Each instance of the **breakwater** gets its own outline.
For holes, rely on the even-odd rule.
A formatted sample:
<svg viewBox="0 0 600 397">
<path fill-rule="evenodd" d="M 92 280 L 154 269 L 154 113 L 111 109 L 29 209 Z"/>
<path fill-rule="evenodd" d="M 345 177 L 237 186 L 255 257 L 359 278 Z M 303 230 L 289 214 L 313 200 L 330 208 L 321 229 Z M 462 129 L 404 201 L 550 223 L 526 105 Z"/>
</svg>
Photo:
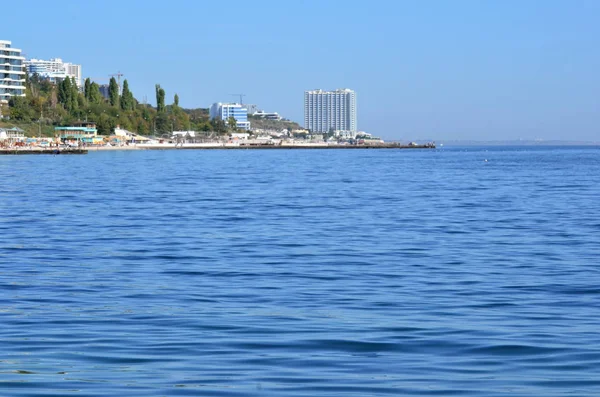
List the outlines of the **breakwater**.
<svg viewBox="0 0 600 397">
<path fill-rule="evenodd" d="M 258 149 L 271 150 L 294 149 L 436 149 L 435 144 L 413 145 L 405 145 L 393 143 L 388 143 L 372 145 L 346 145 L 324 144 L 249 144 L 231 143 L 212 142 L 208 143 L 163 144 L 142 144 L 126 146 L 90 146 L 85 149 L 75 148 L 56 149 L 29 147 L 23 148 L 6 148 L 0 149 L 0 155 L 36 155 L 45 154 L 49 155 L 70 154 L 86 154 L 90 151 L 121 150 L 174 150 L 185 149 L 189 150 L 193 149 L 200 150 L 239 150 Z"/>
<path fill-rule="evenodd" d="M 77 154 L 86 154 L 89 152 L 85 149 L 52 149 L 30 148 L 19 148 L 17 149 L 13 148 L 8 149 L 0 149 L 0 155 L 40 155 L 44 154 L 48 155 Z"/>
<path fill-rule="evenodd" d="M 225 149 L 230 150 L 253 149 L 264 149 L 268 150 L 289 149 L 436 149 L 435 144 L 413 145 L 404 145 L 395 143 L 371 145 L 339 145 L 317 144 L 289 144 L 285 145 L 273 144 L 242 144 L 220 143 L 202 143 L 194 144 L 193 143 L 180 145 L 174 144 L 143 144 L 136 146 L 140 149 L 158 150 L 177 149 Z"/>
</svg>

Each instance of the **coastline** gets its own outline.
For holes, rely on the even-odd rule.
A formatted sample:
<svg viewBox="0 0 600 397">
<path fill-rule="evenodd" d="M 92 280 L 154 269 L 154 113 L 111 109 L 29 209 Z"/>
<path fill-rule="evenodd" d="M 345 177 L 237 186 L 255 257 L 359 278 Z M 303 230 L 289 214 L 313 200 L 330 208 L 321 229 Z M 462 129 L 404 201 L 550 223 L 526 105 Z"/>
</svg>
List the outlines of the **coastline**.
<svg viewBox="0 0 600 397">
<path fill-rule="evenodd" d="M 393 143 L 384 143 L 368 145 L 363 144 L 359 145 L 345 145 L 321 143 L 278 144 L 251 144 L 229 143 L 189 143 L 187 144 L 140 144 L 136 146 L 140 149 L 149 150 L 191 150 L 195 149 L 202 150 L 247 150 L 251 149 L 272 150 L 299 149 L 435 149 L 435 145 L 430 144 L 422 145 L 404 145 Z"/>
<path fill-rule="evenodd" d="M 279 145 L 267 144 L 251 144 L 227 143 L 188 143 L 186 144 L 142 144 L 118 146 L 88 146 L 80 148 L 64 148 L 57 151 L 56 149 L 33 147 L 20 147 L 5 149 L 0 149 L 0 155 L 25 155 L 29 154 L 34 155 L 48 154 L 52 155 L 67 154 L 86 154 L 90 152 L 107 151 L 157 150 L 250 150 L 254 149 L 267 150 L 306 149 L 334 149 L 338 150 L 349 149 L 435 149 L 435 145 L 403 145 L 392 143 L 387 144 L 365 145 L 357 145 L 313 144 L 283 144 Z"/>
<path fill-rule="evenodd" d="M 87 154 L 88 150 L 84 148 L 66 148 L 58 149 L 54 148 L 52 149 L 48 148 L 32 147 L 17 147 L 15 148 L 0 148 L 0 155 L 62 155 Z"/>
</svg>

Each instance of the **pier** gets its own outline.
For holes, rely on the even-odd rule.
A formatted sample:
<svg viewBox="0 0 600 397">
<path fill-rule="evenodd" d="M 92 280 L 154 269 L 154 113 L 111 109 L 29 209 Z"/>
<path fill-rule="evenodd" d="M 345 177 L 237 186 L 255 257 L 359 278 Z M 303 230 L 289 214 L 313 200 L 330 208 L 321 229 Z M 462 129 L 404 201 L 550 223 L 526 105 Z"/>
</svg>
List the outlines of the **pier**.
<svg viewBox="0 0 600 397">
<path fill-rule="evenodd" d="M 87 154 L 89 150 L 74 148 L 60 149 L 38 148 L 34 148 L 27 147 L 25 148 L 0 148 L 0 155 L 53 155 L 76 154 Z"/>
</svg>

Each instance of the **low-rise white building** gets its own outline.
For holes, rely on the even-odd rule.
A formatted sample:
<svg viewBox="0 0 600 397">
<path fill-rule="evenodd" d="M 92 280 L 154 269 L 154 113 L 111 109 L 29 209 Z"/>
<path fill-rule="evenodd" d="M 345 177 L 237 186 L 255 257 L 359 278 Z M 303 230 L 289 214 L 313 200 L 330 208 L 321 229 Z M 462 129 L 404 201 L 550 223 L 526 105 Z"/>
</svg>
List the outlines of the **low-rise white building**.
<svg viewBox="0 0 600 397">
<path fill-rule="evenodd" d="M 0 128 L 0 140 L 21 140 L 25 138 L 24 132 L 23 130 L 16 127 L 12 127 L 14 128 L 10 128 L 6 129 Z"/>
<path fill-rule="evenodd" d="M 357 132 L 355 131 L 341 130 L 337 130 L 335 131 L 334 132 L 334 136 L 341 139 L 355 139 L 357 135 Z"/>
<path fill-rule="evenodd" d="M 265 112 L 261 110 L 252 114 L 253 117 L 258 117 L 269 120 L 274 120 L 278 121 L 282 119 L 282 117 L 276 112 Z"/>
<path fill-rule="evenodd" d="M 196 136 L 196 132 L 194 131 L 173 131 L 172 133 L 174 137 L 195 138 Z"/>
<path fill-rule="evenodd" d="M 249 138 L 250 134 L 248 133 L 232 133 L 231 136 L 232 139 L 237 140 L 246 140 Z"/>
<path fill-rule="evenodd" d="M 115 136 L 124 137 L 131 137 L 135 135 L 133 132 L 123 129 L 118 126 L 114 129 L 114 134 Z"/>
</svg>

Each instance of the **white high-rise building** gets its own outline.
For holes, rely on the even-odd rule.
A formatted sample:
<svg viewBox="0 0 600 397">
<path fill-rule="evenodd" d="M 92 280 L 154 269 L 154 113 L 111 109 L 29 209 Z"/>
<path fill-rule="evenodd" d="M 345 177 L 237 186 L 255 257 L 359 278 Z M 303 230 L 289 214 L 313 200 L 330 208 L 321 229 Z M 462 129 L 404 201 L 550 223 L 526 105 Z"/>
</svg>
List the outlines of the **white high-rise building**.
<svg viewBox="0 0 600 397">
<path fill-rule="evenodd" d="M 32 59 L 25 61 L 26 68 L 30 76 L 37 74 L 41 77 L 56 83 L 58 80 L 62 80 L 67 77 L 73 78 L 80 89 L 82 86 L 82 80 L 81 65 L 64 62 L 59 58 L 56 58 L 48 60 Z"/>
<path fill-rule="evenodd" d="M 25 72 L 23 63 L 25 59 L 21 54 L 21 50 L 11 47 L 11 41 L 0 40 L 0 106 L 7 103 L 10 98 L 14 96 L 25 96 Z"/>
<path fill-rule="evenodd" d="M 353 90 L 347 89 L 340 89 L 333 91 L 325 91 L 320 90 L 305 91 L 304 100 L 304 127 L 312 132 L 326 133 L 332 130 L 357 132 L 357 117 L 356 94 Z"/>
<path fill-rule="evenodd" d="M 74 78 L 78 87 L 81 88 L 83 87 L 83 82 L 81 66 L 80 64 L 65 63 L 66 74 L 71 77 Z"/>
</svg>

